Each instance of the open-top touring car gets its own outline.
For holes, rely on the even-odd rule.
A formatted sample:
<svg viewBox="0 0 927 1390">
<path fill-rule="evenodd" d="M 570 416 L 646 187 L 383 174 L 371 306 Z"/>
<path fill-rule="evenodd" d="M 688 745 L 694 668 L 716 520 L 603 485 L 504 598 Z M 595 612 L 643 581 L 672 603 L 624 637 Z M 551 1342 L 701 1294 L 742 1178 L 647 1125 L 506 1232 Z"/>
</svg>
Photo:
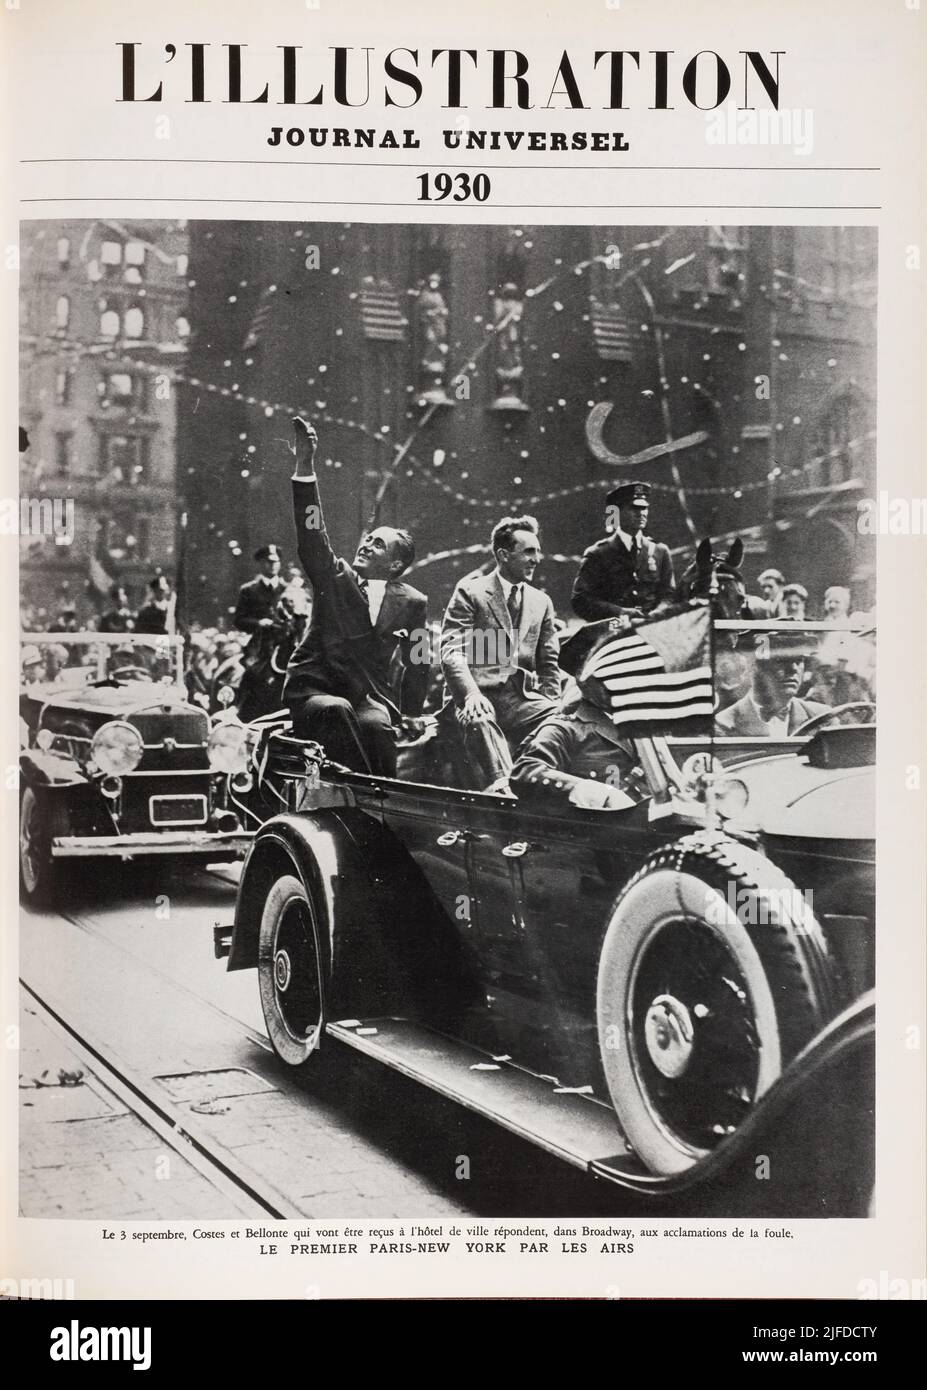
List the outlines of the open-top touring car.
<svg viewBox="0 0 927 1390">
<path fill-rule="evenodd" d="M 321 746 L 293 739 L 284 724 L 268 725 L 254 754 L 253 775 L 266 807 L 278 810 L 256 832 L 243 870 L 233 928 L 216 929 L 216 950 L 232 970 L 256 968 L 268 1034 L 277 1055 L 293 1068 L 320 1066 L 331 1043 L 354 1047 L 601 1177 L 659 1199 L 702 1184 L 755 1181 L 757 1153 L 772 1153 L 767 1127 L 812 1097 L 813 1159 L 777 1166 L 766 1210 L 860 1214 L 868 1208 L 872 1176 L 871 1108 L 874 958 L 874 724 L 843 725 L 838 716 L 816 720 L 807 737 L 713 762 L 710 748 L 674 751 L 664 737 L 634 739 L 640 774 L 635 802 L 618 811 L 584 810 L 539 796 L 526 800 L 356 773 L 327 761 Z"/>
<path fill-rule="evenodd" d="M 24 636 L 21 653 L 22 687 L 20 702 L 20 884 L 26 900 L 48 904 L 54 897 L 63 863 L 77 859 L 189 856 L 216 861 L 240 858 L 250 838 L 230 803 L 231 783 L 247 766 L 246 730 L 228 711 L 213 718 L 188 701 L 183 683 L 182 638 L 120 634 L 42 634 Z"/>
</svg>

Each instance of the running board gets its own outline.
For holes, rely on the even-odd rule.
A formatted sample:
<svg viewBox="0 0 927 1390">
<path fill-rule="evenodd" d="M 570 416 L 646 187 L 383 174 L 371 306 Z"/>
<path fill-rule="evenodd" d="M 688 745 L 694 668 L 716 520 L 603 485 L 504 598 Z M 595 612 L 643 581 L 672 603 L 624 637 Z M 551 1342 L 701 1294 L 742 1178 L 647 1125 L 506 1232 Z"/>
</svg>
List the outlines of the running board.
<svg viewBox="0 0 927 1390">
<path fill-rule="evenodd" d="M 346 1020 L 326 1025 L 325 1033 L 504 1127 L 555 1156 L 585 1170 L 602 1163 L 610 1172 L 627 1167 L 629 1176 L 644 1172 L 630 1153 L 612 1108 L 579 1093 L 560 1090 L 555 1080 L 530 1073 L 477 1048 L 403 1019 L 378 1018 L 369 1020 Z"/>
<path fill-rule="evenodd" d="M 524 1070 L 479 1049 L 403 1019 L 345 1020 L 325 1026 L 327 1034 L 425 1085 L 594 1176 L 630 1189 L 642 1196 L 661 1197 L 717 1182 L 740 1160 L 751 1169 L 757 1150 L 775 1142 L 784 1125 L 787 1139 L 790 1108 L 810 1083 L 826 1084 L 826 1077 L 861 1049 L 869 1056 L 874 1052 L 874 991 L 867 992 L 837 1016 L 798 1054 L 735 1133 L 699 1163 L 675 1174 L 659 1175 L 648 1172 L 629 1147 L 611 1108 L 582 1094 L 560 1090 L 556 1081 Z M 866 1151 L 866 1122 L 860 1126 L 861 1155 Z"/>
</svg>

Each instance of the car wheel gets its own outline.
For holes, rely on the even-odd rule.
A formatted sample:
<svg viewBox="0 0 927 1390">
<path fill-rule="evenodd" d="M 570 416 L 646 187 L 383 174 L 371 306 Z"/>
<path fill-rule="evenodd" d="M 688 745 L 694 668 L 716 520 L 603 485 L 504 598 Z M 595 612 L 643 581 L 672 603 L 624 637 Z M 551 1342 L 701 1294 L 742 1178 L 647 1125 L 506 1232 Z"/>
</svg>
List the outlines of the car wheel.
<svg viewBox="0 0 927 1390">
<path fill-rule="evenodd" d="M 270 1041 L 277 1055 L 290 1066 L 303 1066 L 319 1046 L 323 1019 L 323 997 L 317 914 L 304 884 L 296 876 L 284 875 L 273 882 L 265 900 L 259 930 L 258 953 L 258 973 L 261 1002 Z"/>
<path fill-rule="evenodd" d="M 58 884 L 58 866 L 51 856 L 51 840 L 59 830 L 58 823 L 61 819 L 61 808 L 27 784 L 22 789 L 20 797 L 19 846 L 19 867 L 21 892 L 24 899 L 35 906 L 46 907 L 53 905 Z"/>
<path fill-rule="evenodd" d="M 618 897 L 604 939 L 597 982 L 597 1020 L 604 1073 L 619 1122 L 631 1146 L 652 1172 L 672 1175 L 693 1166 L 735 1130 L 797 1052 L 815 1036 L 836 1010 L 834 973 L 821 929 L 800 891 L 762 855 L 720 835 L 694 835 L 653 855 Z"/>
</svg>

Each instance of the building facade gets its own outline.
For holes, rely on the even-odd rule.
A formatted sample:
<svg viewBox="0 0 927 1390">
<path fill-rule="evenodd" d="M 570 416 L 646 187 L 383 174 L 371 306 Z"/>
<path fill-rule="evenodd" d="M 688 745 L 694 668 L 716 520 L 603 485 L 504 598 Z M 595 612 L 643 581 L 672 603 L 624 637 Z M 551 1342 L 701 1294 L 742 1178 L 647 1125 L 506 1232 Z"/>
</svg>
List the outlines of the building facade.
<svg viewBox="0 0 927 1390">
<path fill-rule="evenodd" d="M 159 566 L 169 574 L 176 565 L 178 365 L 185 361 L 188 332 L 188 234 L 180 222 L 45 221 L 22 223 L 20 261 L 21 324 L 20 497 L 36 504 L 49 498 L 72 507 L 73 535 L 23 534 L 21 549 L 21 597 L 25 621 L 43 626 L 69 605 L 83 622 L 108 605 L 107 588 L 117 580 L 126 586 L 134 603 L 140 602 L 152 571 Z"/>
<path fill-rule="evenodd" d="M 191 615 L 203 622 L 227 621 L 257 545 L 274 540 L 296 558 L 290 495 L 289 416 L 296 410 L 313 418 L 321 436 L 319 466 L 330 531 L 337 548 L 348 551 L 371 518 L 411 528 L 419 548 L 414 581 L 428 591 L 438 616 L 456 579 L 483 562 L 490 528 L 503 514 L 529 512 L 539 518 L 546 561 L 538 575 L 565 616 L 579 553 L 603 532 L 603 494 L 621 480 L 640 476 L 654 485 L 650 532 L 677 550 L 677 571 L 700 536 L 745 536 L 748 579 L 771 563 L 808 587 L 814 614 L 829 583 L 849 584 L 857 608 L 874 602 L 874 544 L 856 530 L 856 502 L 874 493 L 876 232 L 870 228 L 539 227 L 200 222 L 190 225 L 190 343 L 179 415 L 178 469 L 190 516 L 188 589 Z"/>
</svg>

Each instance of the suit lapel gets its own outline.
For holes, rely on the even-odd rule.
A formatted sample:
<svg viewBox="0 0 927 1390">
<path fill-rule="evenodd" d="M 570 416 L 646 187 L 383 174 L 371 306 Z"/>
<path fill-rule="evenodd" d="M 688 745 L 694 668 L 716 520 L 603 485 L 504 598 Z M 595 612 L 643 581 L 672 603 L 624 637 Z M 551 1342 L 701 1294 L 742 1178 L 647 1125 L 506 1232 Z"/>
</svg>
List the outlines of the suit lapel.
<svg viewBox="0 0 927 1390">
<path fill-rule="evenodd" d="M 489 578 L 487 589 L 487 601 L 491 610 L 506 633 L 514 637 L 511 619 L 505 600 L 500 577 L 498 571 L 494 571 Z"/>
<path fill-rule="evenodd" d="M 388 582 L 385 589 L 379 613 L 374 628 L 375 632 L 379 635 L 389 630 L 397 612 L 400 602 L 400 593 L 394 584 Z"/>
<path fill-rule="evenodd" d="M 537 602 L 539 598 L 539 592 L 525 582 L 522 588 L 522 601 L 518 633 L 519 645 L 526 635 L 537 615 Z"/>
</svg>

